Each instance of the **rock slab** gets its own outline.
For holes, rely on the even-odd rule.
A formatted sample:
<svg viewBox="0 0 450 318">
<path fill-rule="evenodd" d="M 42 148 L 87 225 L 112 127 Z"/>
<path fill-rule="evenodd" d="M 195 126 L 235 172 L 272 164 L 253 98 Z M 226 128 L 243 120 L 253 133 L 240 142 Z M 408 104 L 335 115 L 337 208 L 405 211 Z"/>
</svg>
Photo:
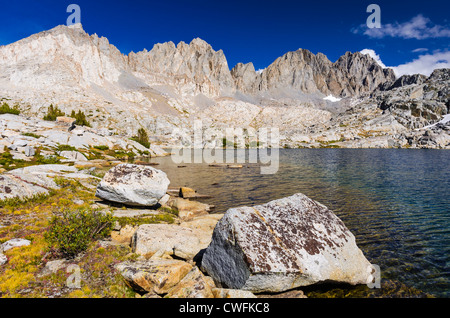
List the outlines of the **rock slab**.
<svg viewBox="0 0 450 318">
<path fill-rule="evenodd" d="M 279 292 L 326 281 L 343 282 L 355 285 L 367 283 L 371 269 L 371 265 L 357 245 L 354 236 L 337 216 L 325 206 L 300 193 L 295 195 L 253 207 L 241 207 L 229 209 L 215 227 L 211 243 L 203 254 L 202 267 L 215 281 L 219 286 L 256 292 Z"/>
<path fill-rule="evenodd" d="M 52 189 L 58 189 L 59 187 L 52 178 L 57 177 L 62 177 L 70 179 L 83 179 L 92 178 L 92 176 L 79 172 L 75 167 L 59 164 L 49 164 L 47 165 L 39 165 L 16 169 L 2 174 L 0 176 L 0 200 L 16 197 L 32 197 L 39 194 L 47 194 Z"/>
<path fill-rule="evenodd" d="M 151 259 L 146 261 L 130 262 L 121 263 L 116 265 L 116 269 L 120 272 L 128 284 L 134 289 L 141 292 L 149 292 L 158 294 L 162 294 L 166 293 L 182 280 L 187 273 L 192 269 L 192 265 L 182 261 L 177 260 L 157 259 Z"/>
<path fill-rule="evenodd" d="M 16 238 L 7 241 L 1 245 L 0 246 L 0 252 L 4 252 L 16 247 L 28 246 L 32 243 L 28 240 L 20 238 Z"/>
<path fill-rule="evenodd" d="M 157 253 L 172 255 L 187 260 L 193 259 L 199 252 L 207 247 L 211 240 L 211 232 L 199 230 L 191 228 L 178 226 L 173 224 L 143 224 L 137 229 L 133 236 L 131 244 L 134 252 L 147 257 L 152 256 Z"/>
<path fill-rule="evenodd" d="M 170 182 L 167 176 L 164 172 L 149 166 L 145 166 L 132 164 L 119 164 L 108 171 L 103 178 L 97 187 L 96 196 L 102 199 L 131 206 L 155 206 L 161 198 L 165 195 Z"/>
<path fill-rule="evenodd" d="M 212 290 L 215 287 L 213 282 L 205 276 L 202 273 L 197 267 L 193 267 L 190 272 L 186 274 L 186 275 L 175 287 L 171 289 L 165 297 L 168 298 L 215 298 Z"/>
</svg>

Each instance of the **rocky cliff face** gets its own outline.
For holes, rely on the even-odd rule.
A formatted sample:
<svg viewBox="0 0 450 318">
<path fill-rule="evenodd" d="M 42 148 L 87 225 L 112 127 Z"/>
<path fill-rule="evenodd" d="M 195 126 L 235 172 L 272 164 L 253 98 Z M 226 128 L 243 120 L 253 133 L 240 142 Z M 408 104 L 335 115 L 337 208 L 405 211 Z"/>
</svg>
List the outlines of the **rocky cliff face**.
<svg viewBox="0 0 450 318">
<path fill-rule="evenodd" d="M 105 81 L 117 82 L 122 72 L 127 69 L 126 57 L 121 54 L 119 50 L 108 42 L 104 37 L 100 38 L 95 34 L 91 36 L 84 32 L 80 24 L 69 27 L 59 26 L 49 31 L 45 31 L 9 45 L 0 48 L 0 63 L 2 84 L 9 84 L 19 88 L 54 90 L 77 86 L 81 88 L 86 88 L 92 84 L 104 85 Z"/>
<path fill-rule="evenodd" d="M 333 87 L 340 87 L 335 90 L 335 94 L 343 97 L 358 96 L 364 93 L 370 92 L 378 88 L 379 85 L 389 81 L 395 80 L 395 75 L 393 70 L 388 68 L 383 69 L 376 61 L 369 56 L 359 52 L 353 53 L 347 52 L 344 56 L 340 57 L 333 65 L 336 70 L 336 76 L 333 80 Z"/>
<path fill-rule="evenodd" d="M 428 79 L 418 75 L 396 79 L 392 70 L 380 67 L 369 55 L 348 52 L 333 63 L 322 53 L 314 54 L 304 49 L 286 53 L 262 71 L 256 72 L 252 63 L 244 64 L 240 63 L 230 70 L 224 52 L 215 50 L 202 39 L 194 39 L 188 44 L 181 41 L 177 46 L 172 42 L 157 44 L 150 50 L 124 55 L 104 37 L 86 34 L 81 25 L 59 26 L 51 30 L 39 33 L 9 45 L 0 47 L 0 97 L 20 106 L 22 113 L 42 118 L 50 104 L 56 105 L 65 112 L 83 110 L 94 127 L 106 127 L 127 135 L 133 135 L 139 127 L 144 127 L 157 139 L 170 143 L 174 141 L 173 132 L 176 128 L 192 129 L 193 119 L 200 119 L 209 126 L 205 129 L 221 129 L 225 127 L 279 127 L 287 146 L 303 146 L 304 142 L 335 141 L 343 138 L 340 132 L 328 136 L 332 123 L 339 126 L 352 122 L 358 130 L 366 124 L 360 118 L 373 119 L 390 111 L 397 124 L 407 129 L 419 128 L 438 120 L 448 112 L 448 75 L 437 72 Z M 333 95 L 330 102 L 323 97 Z M 359 113 L 354 118 L 355 108 Z"/>
<path fill-rule="evenodd" d="M 437 122 L 444 116 L 450 112 L 450 69 L 440 69 L 435 71 L 428 77 L 421 75 L 415 75 L 411 76 L 407 75 L 401 77 L 393 82 L 388 82 L 373 94 L 373 99 L 377 101 L 381 110 L 393 114 L 400 123 L 408 128 L 415 129 L 423 127 Z"/>
<path fill-rule="evenodd" d="M 144 51 L 137 53 L 131 53 L 129 56 L 130 65 L 134 71 L 144 75 L 151 74 L 157 77 L 157 81 L 163 84 L 169 83 L 181 89 L 182 93 L 194 95 L 201 93 L 213 97 L 219 96 L 223 92 L 230 91 L 234 85 L 224 53 L 220 50 L 216 52 L 210 45 L 197 37 L 189 45 L 181 41 L 176 47 L 173 42 L 169 42 L 161 44 L 156 44 L 151 51 Z"/>
<path fill-rule="evenodd" d="M 172 42 L 155 45 L 151 51 L 146 50 L 125 56 L 104 37 L 99 38 L 96 34 L 89 36 L 79 24 L 71 27 L 61 26 L 35 35 L 7 46 L 0 47 L 0 67 L 2 67 L 2 80 L 18 87 L 26 87 L 38 89 L 56 89 L 75 85 L 85 88 L 94 85 L 105 86 L 106 83 L 118 83 L 124 85 L 126 80 L 133 77 L 132 73 L 140 75 L 139 79 L 150 84 L 156 83 L 174 85 L 185 94 L 204 94 L 210 97 L 217 97 L 239 91 L 247 93 L 254 93 L 289 88 L 305 93 L 315 93 L 332 94 L 340 96 L 356 96 L 364 92 L 374 90 L 379 84 L 396 79 L 391 70 L 384 70 L 369 56 L 358 53 L 347 53 L 335 63 L 330 62 L 325 55 L 320 53 L 316 55 L 305 49 L 287 53 L 276 60 L 260 74 L 256 74 L 253 64 L 237 64 L 230 72 L 223 50 L 215 51 L 206 41 L 196 38 L 189 45 L 181 41 L 177 46 Z"/>
<path fill-rule="evenodd" d="M 294 52 L 289 52 L 279 58 L 260 74 L 256 74 L 252 64 L 245 65 L 239 64 L 232 70 L 232 74 L 235 79 L 237 89 L 244 92 L 254 93 L 288 88 L 305 93 L 321 93 L 326 95 L 330 94 L 343 97 L 354 97 L 373 90 L 383 83 L 395 80 L 394 72 L 390 69 L 382 69 L 370 56 L 359 53 L 352 53 L 348 52 L 333 64 L 325 55 L 319 53 L 315 55 L 306 49 L 300 49 Z"/>
</svg>

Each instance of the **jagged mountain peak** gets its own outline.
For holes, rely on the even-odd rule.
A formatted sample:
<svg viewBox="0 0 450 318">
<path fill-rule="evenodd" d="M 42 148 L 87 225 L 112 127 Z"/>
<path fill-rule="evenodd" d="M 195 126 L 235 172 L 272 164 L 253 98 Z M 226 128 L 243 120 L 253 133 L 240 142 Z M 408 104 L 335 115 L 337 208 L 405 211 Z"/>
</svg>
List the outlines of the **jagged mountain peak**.
<svg viewBox="0 0 450 318">
<path fill-rule="evenodd" d="M 246 72 L 255 73 L 256 75 L 256 71 L 252 62 L 250 62 L 245 64 L 243 63 L 237 63 L 233 69 L 231 70 L 232 74 L 234 73 L 238 73 L 243 70 Z"/>
<path fill-rule="evenodd" d="M 93 84 L 102 85 L 106 82 L 117 82 L 122 70 L 127 69 L 126 58 L 116 47 L 110 44 L 107 38 L 99 37 L 95 34 L 91 36 L 84 31 L 81 24 L 69 26 L 60 25 L 47 31 L 40 32 L 24 39 L 0 48 L 0 64 L 2 72 L 2 79 L 15 86 L 46 90 L 61 90 L 71 87 L 79 86 L 82 88 L 86 88 Z"/>
<path fill-rule="evenodd" d="M 210 44 L 200 38 L 195 38 L 188 44 L 182 41 L 177 44 L 171 41 L 155 44 L 150 51 L 144 50 L 137 53 L 132 52 L 126 57 L 104 37 L 100 37 L 96 34 L 88 35 L 80 24 L 70 26 L 60 25 L 3 48 L 0 52 L 0 63 L 23 63 L 22 68 L 29 69 L 21 77 L 17 72 L 11 82 L 18 85 L 28 84 L 31 71 L 33 86 L 52 88 L 57 79 L 52 78 L 52 69 L 59 70 L 58 74 L 65 73 L 66 83 L 77 84 L 86 87 L 92 84 L 101 85 L 105 82 L 116 83 L 123 72 L 134 72 L 146 80 L 150 79 L 155 83 L 175 85 L 180 93 L 194 95 L 202 93 L 210 97 L 216 97 L 238 91 L 253 95 L 280 89 L 309 94 L 331 94 L 342 97 L 355 96 L 373 90 L 381 83 L 392 80 L 393 72 L 382 68 L 369 55 L 347 52 L 333 64 L 323 53 L 313 54 L 310 50 L 301 48 L 287 53 L 277 59 L 263 71 L 257 73 L 252 63 L 239 63 L 230 71 L 227 60 L 222 50 L 215 51 Z M 42 77 L 42 65 L 48 65 Z M 35 70 L 33 65 L 41 65 L 40 70 Z"/>
<path fill-rule="evenodd" d="M 363 66 L 367 68 L 368 66 L 372 67 L 376 67 L 380 69 L 382 69 L 382 68 L 372 57 L 367 54 L 363 54 L 360 52 L 352 52 L 348 51 L 338 59 L 334 64 L 344 69 L 348 69 L 349 70 L 355 65 L 359 65 Z"/>
<path fill-rule="evenodd" d="M 205 41 L 200 38 L 194 38 L 189 44 L 181 40 L 177 45 L 172 41 L 161 43 L 157 43 L 153 46 L 152 50 L 148 51 L 145 49 L 138 53 L 145 53 L 161 51 L 172 51 L 185 52 L 189 50 L 192 51 L 202 52 L 202 53 L 210 51 L 211 52 L 215 52 L 211 45 Z M 216 52 L 223 52 L 220 50 Z"/>
<path fill-rule="evenodd" d="M 192 47 L 195 47 L 202 50 L 206 50 L 211 49 L 212 51 L 212 46 L 204 40 L 198 37 L 192 40 L 189 45 Z"/>
<path fill-rule="evenodd" d="M 61 25 L 0 48 L 0 96 L 20 105 L 28 115 L 39 115 L 41 119 L 50 104 L 58 105 L 66 114 L 75 109 L 83 109 L 97 125 L 112 127 L 128 134 L 135 134 L 136 127 L 141 126 L 165 136 L 170 136 L 173 127 L 187 125 L 196 118 L 204 119 L 217 125 L 235 123 L 244 125 L 263 124 L 279 126 L 289 135 L 308 132 L 307 126 L 322 125 L 325 130 L 332 113 L 344 112 L 346 108 L 354 103 L 344 97 L 356 97 L 360 100 L 371 100 L 368 108 L 373 107 L 372 101 L 383 100 L 408 121 L 410 117 L 400 114 L 404 103 L 396 106 L 395 102 L 401 94 L 401 100 L 408 97 L 432 96 L 432 101 L 421 114 L 430 114 L 435 117 L 449 111 L 448 97 L 448 86 L 449 70 L 436 70 L 427 81 L 420 76 L 403 77 L 398 84 L 391 68 L 382 68 L 369 54 L 347 52 L 335 62 L 331 62 L 325 54 L 312 52 L 302 48 L 286 53 L 264 69 L 256 71 L 253 63 L 238 63 L 230 70 L 223 50 L 216 50 L 203 39 L 195 38 L 188 43 L 182 41 L 177 44 L 171 41 L 154 45 L 152 49 L 124 55 L 105 37 L 101 37 L 96 34 L 89 35 L 80 24 L 71 26 Z M 403 88 L 398 90 L 382 91 L 383 84 L 389 88 L 395 83 Z M 341 137 L 332 136 L 330 140 L 336 140 Z M 418 126 L 429 123 L 422 120 Z M 440 112 L 429 111 L 435 108 Z"/>
</svg>

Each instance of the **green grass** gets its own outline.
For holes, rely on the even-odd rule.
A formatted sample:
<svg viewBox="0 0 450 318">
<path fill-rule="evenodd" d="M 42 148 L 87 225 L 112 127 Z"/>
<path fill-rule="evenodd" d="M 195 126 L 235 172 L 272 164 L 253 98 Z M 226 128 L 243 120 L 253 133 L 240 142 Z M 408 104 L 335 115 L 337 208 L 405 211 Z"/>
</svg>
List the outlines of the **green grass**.
<svg viewBox="0 0 450 318">
<path fill-rule="evenodd" d="M 120 160 L 126 159 L 130 160 L 134 159 L 136 155 L 135 153 L 131 151 L 121 150 L 109 150 L 105 153 L 110 156 L 111 156 Z"/>
<path fill-rule="evenodd" d="M 30 132 L 26 132 L 21 134 L 24 136 L 32 137 L 37 139 L 41 137 L 42 137 L 42 135 L 38 135 Z"/>
<path fill-rule="evenodd" d="M 103 151 L 109 150 L 109 147 L 105 145 L 100 145 L 98 146 L 94 146 L 95 149 Z"/>
<path fill-rule="evenodd" d="M 138 217 L 117 217 L 116 219 L 123 228 L 126 225 L 134 226 L 138 226 L 144 224 L 153 224 L 166 223 L 171 224 L 175 222 L 175 218 L 174 215 L 166 214 L 162 214 L 160 215 L 154 215 Z"/>
<path fill-rule="evenodd" d="M 57 146 L 56 151 L 60 152 L 61 151 L 78 151 L 77 148 L 73 147 L 74 146 L 60 144 L 60 145 Z"/>
<path fill-rule="evenodd" d="M 10 170 L 22 168 L 35 165 L 50 164 L 59 164 L 60 160 L 55 156 L 46 157 L 40 154 L 40 149 L 38 148 L 34 157 L 29 159 L 31 160 L 27 161 L 20 159 L 14 159 L 12 154 L 7 150 L 0 154 L 0 165 L 2 165 L 5 170 L 10 171 Z"/>
<path fill-rule="evenodd" d="M 47 200 L 50 196 L 54 194 L 54 193 L 55 192 L 51 191 L 49 193 L 45 193 L 35 194 L 34 196 L 28 197 L 17 197 L 9 198 L 2 200 L 0 200 L 0 208 L 6 207 L 9 208 L 14 208 L 23 206 L 29 204 L 38 204 L 43 202 Z"/>
</svg>

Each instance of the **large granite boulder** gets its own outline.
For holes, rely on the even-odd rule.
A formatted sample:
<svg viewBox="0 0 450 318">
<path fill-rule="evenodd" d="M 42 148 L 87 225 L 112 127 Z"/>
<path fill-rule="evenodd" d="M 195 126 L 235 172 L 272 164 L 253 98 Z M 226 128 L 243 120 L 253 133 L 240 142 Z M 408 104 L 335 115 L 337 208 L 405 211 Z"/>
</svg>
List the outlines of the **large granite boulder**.
<svg viewBox="0 0 450 318">
<path fill-rule="evenodd" d="M 372 270 L 372 266 L 355 243 L 355 237 L 335 214 L 326 207 L 302 194 L 295 195 L 253 207 L 241 207 L 229 209 L 215 227 L 211 243 L 203 254 L 202 267 L 219 285 L 230 288 L 248 290 L 254 292 L 279 292 L 324 281 L 343 282 L 351 284 L 366 284 Z"/>
<path fill-rule="evenodd" d="M 167 176 L 164 172 L 149 166 L 130 164 L 119 164 L 108 171 L 100 182 L 97 187 L 96 196 L 102 199 L 127 205 L 134 206 L 154 206 L 166 193 L 170 182 Z"/>
</svg>

